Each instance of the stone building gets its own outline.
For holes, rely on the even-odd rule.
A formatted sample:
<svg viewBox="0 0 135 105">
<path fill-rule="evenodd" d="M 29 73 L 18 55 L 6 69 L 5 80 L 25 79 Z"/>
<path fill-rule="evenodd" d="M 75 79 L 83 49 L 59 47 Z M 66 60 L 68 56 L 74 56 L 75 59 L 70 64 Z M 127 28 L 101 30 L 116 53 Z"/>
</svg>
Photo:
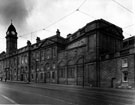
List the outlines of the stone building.
<svg viewBox="0 0 135 105">
<path fill-rule="evenodd" d="M 6 78 L 7 80 L 14 81 L 37 82 L 52 83 L 70 85 L 90 86 L 95 87 L 106 87 L 127 88 L 131 88 L 135 86 L 135 76 L 134 74 L 135 70 L 135 66 L 134 62 L 135 58 L 135 37 L 131 37 L 125 40 L 121 28 L 117 26 L 102 19 L 98 19 L 87 24 L 82 28 L 72 34 L 67 34 L 67 38 L 63 38 L 60 34 L 59 30 L 56 31 L 56 35 L 42 40 L 38 36 L 35 44 L 31 44 L 31 42 L 27 40 L 27 44 L 24 48 L 17 49 L 17 33 L 15 27 L 11 24 L 8 29 L 6 35 L 6 52 L 2 52 L 0 55 L 0 74 L 1 78 Z"/>
</svg>

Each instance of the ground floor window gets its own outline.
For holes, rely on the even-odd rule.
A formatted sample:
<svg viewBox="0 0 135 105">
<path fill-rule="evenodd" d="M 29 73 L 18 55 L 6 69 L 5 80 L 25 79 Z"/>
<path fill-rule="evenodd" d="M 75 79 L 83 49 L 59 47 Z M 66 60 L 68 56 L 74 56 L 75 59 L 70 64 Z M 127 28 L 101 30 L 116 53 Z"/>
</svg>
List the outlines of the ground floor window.
<svg viewBox="0 0 135 105">
<path fill-rule="evenodd" d="M 127 71 L 123 71 L 122 74 L 122 78 L 123 82 L 128 82 L 128 72 Z"/>
<path fill-rule="evenodd" d="M 65 68 L 63 67 L 64 68 L 59 68 L 59 76 L 60 78 L 64 78 L 65 76 Z"/>
<path fill-rule="evenodd" d="M 69 66 L 68 69 L 68 78 L 74 78 L 75 76 L 75 67 L 73 66 Z"/>
<path fill-rule="evenodd" d="M 40 74 L 40 79 L 42 80 L 43 79 L 43 75 L 45 74 L 41 73 Z"/>
<path fill-rule="evenodd" d="M 47 78 L 50 78 L 50 72 L 47 72 Z"/>
<path fill-rule="evenodd" d="M 34 75 L 32 73 L 31 75 L 31 79 L 34 79 Z"/>
<path fill-rule="evenodd" d="M 77 68 L 77 75 L 78 77 L 82 77 L 83 75 L 83 68 L 84 70 L 83 65 L 78 65 Z"/>
<path fill-rule="evenodd" d="M 55 77 L 55 72 L 52 72 L 52 79 L 56 78 Z"/>
</svg>

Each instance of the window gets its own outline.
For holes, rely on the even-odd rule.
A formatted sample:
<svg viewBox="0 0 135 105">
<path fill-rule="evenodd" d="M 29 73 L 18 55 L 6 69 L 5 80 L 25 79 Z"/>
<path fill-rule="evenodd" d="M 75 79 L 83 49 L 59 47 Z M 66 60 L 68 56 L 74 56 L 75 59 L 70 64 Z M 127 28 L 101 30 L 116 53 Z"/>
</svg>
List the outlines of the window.
<svg viewBox="0 0 135 105">
<path fill-rule="evenodd" d="M 25 61 L 24 61 L 26 65 L 28 62 L 28 57 L 26 56 L 24 57 Z"/>
<path fill-rule="evenodd" d="M 55 79 L 55 72 L 52 72 L 52 79 Z"/>
<path fill-rule="evenodd" d="M 36 53 L 34 51 L 32 54 L 32 59 L 36 59 L 35 58 Z"/>
<path fill-rule="evenodd" d="M 44 69 L 43 65 L 41 65 L 41 66 L 41 70 L 43 73 Z"/>
<path fill-rule="evenodd" d="M 34 77 L 32 73 L 31 75 L 31 79 L 34 79 Z"/>
<path fill-rule="evenodd" d="M 128 62 L 127 58 L 123 58 L 125 59 L 122 59 L 122 67 L 125 68 L 123 67 L 128 67 Z"/>
<path fill-rule="evenodd" d="M 75 73 L 74 73 L 75 71 L 75 67 L 71 66 L 69 66 L 68 69 L 68 78 L 74 78 L 75 77 Z"/>
<path fill-rule="evenodd" d="M 46 65 L 46 69 L 49 70 L 50 68 L 50 66 L 48 62 Z"/>
<path fill-rule="evenodd" d="M 54 46 L 53 51 L 53 57 L 57 56 L 56 55 L 56 48 Z"/>
<path fill-rule="evenodd" d="M 128 82 L 128 72 L 127 71 L 123 71 L 123 76 L 122 74 L 123 80 L 122 78 L 123 82 Z"/>
<path fill-rule="evenodd" d="M 49 47 L 46 51 L 46 59 L 50 59 L 51 57 L 51 55 L 52 53 L 50 48 Z"/>
<path fill-rule="evenodd" d="M 43 62 L 44 58 L 44 51 L 42 49 L 41 54 L 41 59 Z"/>
<path fill-rule="evenodd" d="M 60 78 L 64 78 L 65 76 L 65 71 L 64 66 L 63 68 L 59 68 L 59 76 Z"/>
<path fill-rule="evenodd" d="M 21 60 L 21 64 L 24 64 L 24 57 L 22 55 Z"/>
<path fill-rule="evenodd" d="M 39 62 L 40 56 L 40 54 L 38 50 L 36 53 L 36 58 Z"/>
<path fill-rule="evenodd" d="M 40 73 L 40 79 L 43 80 L 43 73 Z"/>
<path fill-rule="evenodd" d="M 126 41 L 123 43 L 123 47 L 127 47 L 128 46 L 128 42 Z"/>
<path fill-rule="evenodd" d="M 77 75 L 78 77 L 82 77 L 83 75 L 83 65 L 78 65 L 77 68 Z"/>
<path fill-rule="evenodd" d="M 56 67 L 55 63 L 52 63 L 54 64 L 52 65 L 54 70 Z"/>
<path fill-rule="evenodd" d="M 50 72 L 47 73 L 47 78 L 50 78 Z"/>
<path fill-rule="evenodd" d="M 134 43 L 134 39 L 130 40 L 129 41 L 129 45 L 133 45 Z"/>
</svg>

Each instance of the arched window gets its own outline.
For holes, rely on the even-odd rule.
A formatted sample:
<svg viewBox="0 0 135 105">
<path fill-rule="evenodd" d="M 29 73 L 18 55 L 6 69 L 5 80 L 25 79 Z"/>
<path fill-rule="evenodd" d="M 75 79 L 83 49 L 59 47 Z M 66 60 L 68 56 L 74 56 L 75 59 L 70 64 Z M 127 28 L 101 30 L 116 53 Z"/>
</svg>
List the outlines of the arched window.
<svg viewBox="0 0 135 105">
<path fill-rule="evenodd" d="M 58 67 L 59 71 L 59 77 L 61 78 L 65 78 L 65 62 L 63 61 L 62 60 L 59 64 L 59 69 Z"/>
<path fill-rule="evenodd" d="M 78 77 L 82 77 L 83 75 L 83 58 L 80 58 L 77 62 L 77 75 Z"/>
<path fill-rule="evenodd" d="M 73 59 L 72 61 L 71 59 L 68 63 L 68 78 L 74 78 L 75 76 L 75 67 Z"/>
</svg>

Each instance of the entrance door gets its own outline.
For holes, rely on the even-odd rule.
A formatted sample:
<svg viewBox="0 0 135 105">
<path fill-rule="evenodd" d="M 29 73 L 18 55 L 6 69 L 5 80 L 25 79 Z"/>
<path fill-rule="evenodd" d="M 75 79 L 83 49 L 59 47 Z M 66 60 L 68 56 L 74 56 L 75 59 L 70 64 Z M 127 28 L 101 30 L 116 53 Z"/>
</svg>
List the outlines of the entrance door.
<svg viewBox="0 0 135 105">
<path fill-rule="evenodd" d="M 47 77 L 46 73 L 44 73 L 44 83 L 46 83 L 46 77 Z"/>
<path fill-rule="evenodd" d="M 47 72 L 46 77 L 46 82 L 49 83 L 50 83 L 50 72 Z"/>
<path fill-rule="evenodd" d="M 23 81 L 24 79 L 24 77 L 22 73 L 21 76 L 20 80 Z"/>
</svg>

